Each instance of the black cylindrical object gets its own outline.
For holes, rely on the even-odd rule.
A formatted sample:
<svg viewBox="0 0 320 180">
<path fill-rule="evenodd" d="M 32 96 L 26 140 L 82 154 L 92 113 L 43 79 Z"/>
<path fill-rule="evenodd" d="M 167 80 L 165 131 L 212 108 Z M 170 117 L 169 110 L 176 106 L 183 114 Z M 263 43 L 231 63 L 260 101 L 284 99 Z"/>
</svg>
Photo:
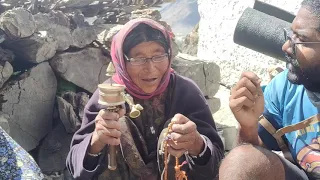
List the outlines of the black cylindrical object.
<svg viewBox="0 0 320 180">
<path fill-rule="evenodd" d="M 235 43 L 253 50 L 264 54 L 284 61 L 284 54 L 282 51 L 282 46 L 285 41 L 283 29 L 286 28 L 290 28 L 290 23 L 272 16 L 266 14 L 251 8 L 247 8 L 242 15 L 239 20 L 235 29 L 234 35 L 233 39 Z"/>
<path fill-rule="evenodd" d="M 294 20 L 295 16 L 295 15 L 285 10 L 267 3 L 259 1 L 260 0 L 255 0 L 255 2 L 253 8 L 254 9 L 255 9 L 266 14 L 273 16 L 288 22 L 290 23 Z"/>
</svg>

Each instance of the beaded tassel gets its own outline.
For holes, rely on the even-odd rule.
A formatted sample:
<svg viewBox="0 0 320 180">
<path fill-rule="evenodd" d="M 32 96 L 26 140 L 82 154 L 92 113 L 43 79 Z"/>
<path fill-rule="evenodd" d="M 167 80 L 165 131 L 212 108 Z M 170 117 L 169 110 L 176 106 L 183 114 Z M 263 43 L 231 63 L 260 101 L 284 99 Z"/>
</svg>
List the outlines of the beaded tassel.
<svg viewBox="0 0 320 180">
<path fill-rule="evenodd" d="M 188 180 L 187 177 L 186 172 L 181 170 L 180 168 L 185 164 L 185 162 L 180 165 L 179 164 L 179 158 L 175 157 L 175 168 L 174 166 L 175 172 L 175 179 L 178 180 Z M 165 139 L 163 143 L 164 143 L 163 148 L 164 146 L 164 163 L 165 167 L 164 171 L 164 180 L 168 180 L 168 158 L 169 154 L 168 152 L 167 139 Z M 168 130 L 165 135 L 165 137 L 169 137 L 168 136 L 172 131 L 172 127 L 174 123 L 172 121 L 168 126 Z"/>
</svg>

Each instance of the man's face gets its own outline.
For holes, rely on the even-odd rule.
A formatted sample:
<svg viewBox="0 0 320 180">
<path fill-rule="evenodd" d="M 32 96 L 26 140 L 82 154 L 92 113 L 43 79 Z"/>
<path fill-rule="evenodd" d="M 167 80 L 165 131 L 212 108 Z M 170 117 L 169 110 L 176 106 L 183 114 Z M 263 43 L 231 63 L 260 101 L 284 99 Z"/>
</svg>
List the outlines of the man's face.
<svg viewBox="0 0 320 180">
<path fill-rule="evenodd" d="M 305 86 L 309 90 L 315 92 L 320 92 L 320 44 L 296 44 L 295 53 L 294 55 L 294 50 L 289 41 L 286 41 L 282 48 L 286 55 L 287 67 L 289 71 L 288 76 L 288 80 L 295 84 L 301 84 Z M 311 42 L 320 42 L 320 34 L 318 30 L 320 24 L 320 20 L 315 16 L 306 8 L 302 7 L 299 11 L 297 15 L 292 24 L 291 31 L 292 29 L 292 41 L 296 43 Z"/>
</svg>

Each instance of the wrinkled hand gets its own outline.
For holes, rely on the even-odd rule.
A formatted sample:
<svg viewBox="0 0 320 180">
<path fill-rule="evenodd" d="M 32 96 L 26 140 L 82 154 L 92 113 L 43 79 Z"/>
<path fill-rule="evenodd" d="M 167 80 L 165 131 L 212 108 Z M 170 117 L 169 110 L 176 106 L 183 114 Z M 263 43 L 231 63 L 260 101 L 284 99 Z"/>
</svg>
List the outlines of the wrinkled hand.
<svg viewBox="0 0 320 180">
<path fill-rule="evenodd" d="M 235 117 L 242 127 L 250 128 L 258 126 L 258 120 L 259 116 L 263 113 L 264 107 L 264 98 L 262 90 L 260 86 L 261 81 L 259 77 L 255 74 L 251 72 L 243 72 L 239 81 L 231 91 L 231 95 L 229 99 L 229 105 Z"/>
<path fill-rule="evenodd" d="M 182 156 L 185 152 L 187 152 L 192 155 L 195 156 L 199 155 L 203 149 L 204 143 L 202 138 L 197 130 L 197 127 L 195 123 L 184 116 L 180 114 L 177 114 L 172 118 L 171 122 L 175 122 L 174 123 L 172 127 L 172 132 L 170 133 L 170 137 L 168 140 L 168 152 L 172 155 L 178 157 Z"/>
<path fill-rule="evenodd" d="M 93 153 L 97 153 L 101 151 L 104 147 L 106 145 L 119 145 L 120 143 L 120 138 L 121 134 L 120 129 L 120 123 L 118 122 L 119 118 L 123 116 L 125 113 L 125 111 L 126 110 L 122 109 L 116 113 L 105 110 L 100 110 L 98 114 L 95 119 L 95 129 L 92 136 L 90 152 Z"/>
</svg>

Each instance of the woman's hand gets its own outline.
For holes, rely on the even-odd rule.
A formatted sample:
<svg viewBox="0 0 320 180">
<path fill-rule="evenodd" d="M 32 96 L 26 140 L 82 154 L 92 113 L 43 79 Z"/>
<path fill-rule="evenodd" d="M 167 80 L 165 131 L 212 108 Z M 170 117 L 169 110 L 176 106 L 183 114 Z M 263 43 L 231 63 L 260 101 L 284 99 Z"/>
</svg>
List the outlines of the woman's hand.
<svg viewBox="0 0 320 180">
<path fill-rule="evenodd" d="M 95 129 L 92 136 L 91 141 L 89 152 L 93 154 L 96 154 L 100 152 L 107 144 L 112 145 L 119 145 L 120 143 L 120 138 L 121 134 L 120 129 L 120 123 L 118 122 L 119 118 L 123 116 L 125 113 L 125 111 L 126 110 L 122 109 L 116 113 L 105 110 L 100 110 L 98 114 L 95 119 Z"/>
<path fill-rule="evenodd" d="M 168 152 L 172 155 L 178 157 L 182 155 L 186 152 L 193 156 L 197 156 L 198 155 L 203 151 L 204 147 L 204 143 L 202 138 L 197 130 L 197 127 L 195 123 L 186 117 L 180 114 L 176 114 L 172 119 L 171 122 L 174 122 L 168 143 L 169 147 L 168 148 Z"/>
</svg>

